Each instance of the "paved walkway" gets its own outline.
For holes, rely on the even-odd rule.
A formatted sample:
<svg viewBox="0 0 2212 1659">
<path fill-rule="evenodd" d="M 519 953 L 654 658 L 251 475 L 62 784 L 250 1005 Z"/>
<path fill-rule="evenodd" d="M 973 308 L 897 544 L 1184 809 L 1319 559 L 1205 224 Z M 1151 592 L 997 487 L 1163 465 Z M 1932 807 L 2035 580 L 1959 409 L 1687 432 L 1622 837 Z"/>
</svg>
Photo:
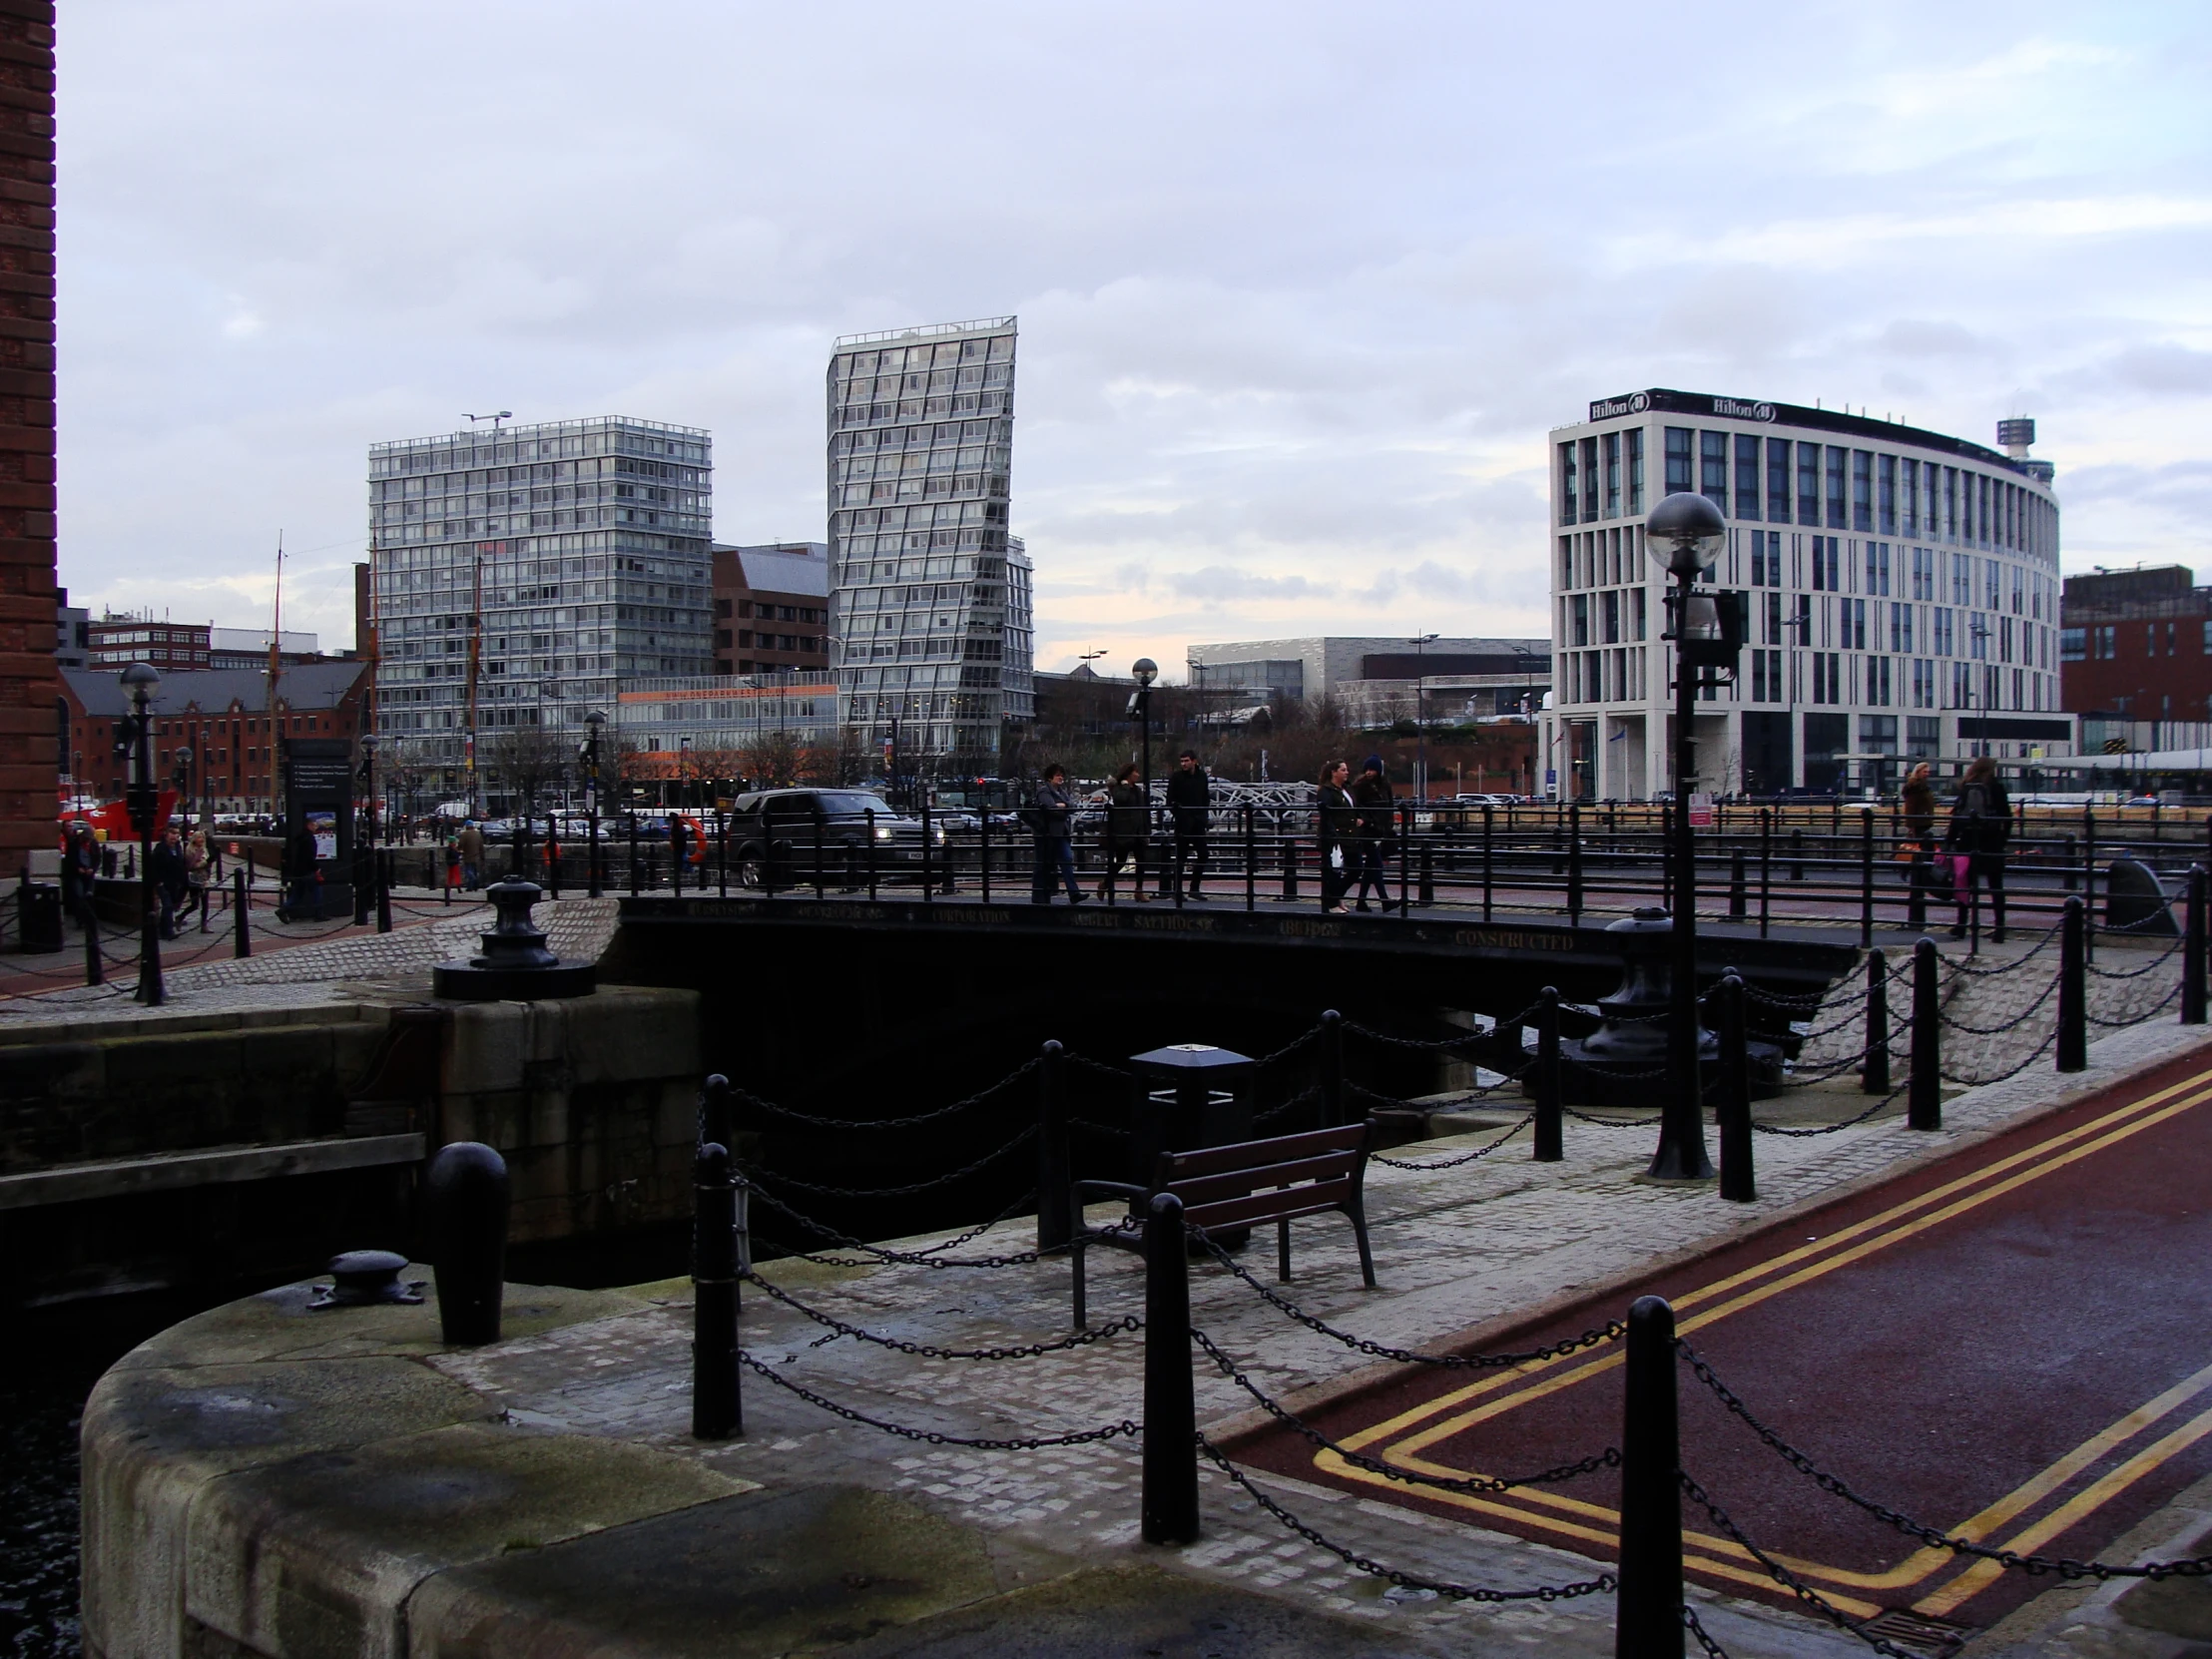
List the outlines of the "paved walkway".
<svg viewBox="0 0 2212 1659">
<path fill-rule="evenodd" d="M 1362 1291 L 1348 1229 L 1332 1217 L 1298 1224 L 1293 1297 L 1308 1310 L 1376 1343 L 1427 1349 L 1488 1339 L 1552 1302 L 1721 1249 L 1750 1229 L 1860 1182 L 1889 1175 L 2107 1085 L 2125 1071 L 2205 1051 L 2207 1034 L 2160 1020 L 2094 1044 L 2089 1073 L 2062 1079 L 2045 1065 L 1949 1101 L 1940 1133 L 1916 1135 L 1890 1116 L 1813 1139 L 1760 1138 L 1760 1203 L 1725 1206 L 1710 1187 L 1654 1186 L 1640 1179 L 1651 1131 L 1568 1123 L 1564 1163 L 1533 1165 L 1518 1135 L 1490 1157 L 1448 1168 L 1375 1168 L 1369 1188 L 1380 1290 Z M 504 1404 L 518 1422 L 650 1444 L 780 1487 L 840 1480 L 918 1495 L 980 1525 L 1092 1562 L 1147 1554 L 1137 1540 L 1138 1445 L 1131 1439 L 1032 1451 L 990 1451 L 909 1441 L 842 1419 L 748 1372 L 746 1439 L 705 1447 L 688 1438 L 689 1289 L 680 1281 L 651 1291 L 654 1306 L 477 1352 L 442 1353 L 434 1363 Z M 855 1409 L 926 1432 L 1015 1439 L 1100 1427 L 1141 1415 L 1141 1339 L 1126 1335 L 1038 1358 L 982 1363 L 908 1355 L 841 1337 L 749 1290 L 743 1342 L 770 1372 Z M 1282 1528 L 1241 1493 L 1208 1476 L 1203 1541 L 1173 1555 L 1188 1571 L 1273 1589 L 1307 1605 L 1385 1625 L 1393 1652 L 1601 1654 L 1612 1649 L 1610 1597 L 1488 1608 L 1394 1591 Z M 1047 1342 L 1067 1332 L 1068 1271 L 1060 1262 L 992 1269 L 781 1262 L 768 1277 L 819 1310 L 893 1340 L 964 1349 Z M 1553 1543 L 1533 1542 L 1276 1473 L 1265 1486 L 1328 1537 L 1386 1564 L 1467 1584 L 1525 1587 L 1588 1578 L 1594 1564 Z M 1278 1400 L 1329 1396 L 1363 1376 L 1364 1357 L 1288 1322 L 1234 1280 L 1206 1266 L 1194 1274 L 1194 1319 Z M 1862 1653 L 1859 1643 L 1759 1600 L 1699 1593 L 1707 1628 L 1738 1655 Z M 1119 1252 L 1100 1252 L 1093 1275 L 1093 1321 L 1141 1313 L 1141 1270 Z M 1258 1425 L 1248 1397 L 1202 1369 L 1199 1414 L 1218 1436 Z M 945 1254 L 968 1259 L 1024 1242 L 1010 1225 Z M 1479 1134 L 1421 1147 L 1417 1163 L 1497 1139 Z"/>
</svg>

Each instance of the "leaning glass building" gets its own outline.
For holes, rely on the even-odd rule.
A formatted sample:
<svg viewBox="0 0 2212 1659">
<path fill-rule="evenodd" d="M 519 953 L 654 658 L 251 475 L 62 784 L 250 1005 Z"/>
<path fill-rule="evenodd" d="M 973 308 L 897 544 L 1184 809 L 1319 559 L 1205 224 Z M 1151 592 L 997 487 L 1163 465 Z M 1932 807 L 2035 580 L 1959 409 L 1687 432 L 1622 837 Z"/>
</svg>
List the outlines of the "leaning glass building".
<svg viewBox="0 0 2212 1659">
<path fill-rule="evenodd" d="M 614 715 L 618 682 L 642 676 L 698 676 L 711 672 L 711 438 L 704 430 L 624 417 L 601 417 L 378 443 L 369 452 L 369 505 L 376 644 L 376 722 L 392 763 L 416 771 L 420 788 L 466 798 L 474 788 L 478 745 L 507 733 L 544 734 L 571 754 L 593 707 Z"/>
<path fill-rule="evenodd" d="M 828 487 L 831 593 L 831 659 L 844 722 L 874 754 L 895 734 L 903 756 L 929 772 L 995 771 L 1004 725 L 1033 718 L 1029 560 L 1007 532 L 1017 321 L 1010 316 L 837 338 L 828 373 Z"/>
</svg>

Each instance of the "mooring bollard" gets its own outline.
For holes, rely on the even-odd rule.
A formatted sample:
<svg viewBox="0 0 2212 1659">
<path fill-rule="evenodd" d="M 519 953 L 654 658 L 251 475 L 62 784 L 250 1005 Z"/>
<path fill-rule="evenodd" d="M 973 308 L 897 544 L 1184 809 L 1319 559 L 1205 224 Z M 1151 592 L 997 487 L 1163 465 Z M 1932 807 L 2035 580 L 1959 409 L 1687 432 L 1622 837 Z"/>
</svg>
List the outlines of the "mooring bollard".
<svg viewBox="0 0 2212 1659">
<path fill-rule="evenodd" d="M 1939 957 L 1934 940 L 1924 936 L 1915 944 L 1911 1063 L 1908 1127 L 1932 1132 L 1940 1128 L 1940 1056 Z"/>
<path fill-rule="evenodd" d="M 1038 1179 L 1036 1247 L 1039 1251 L 1064 1248 L 1073 1237 L 1077 1220 L 1073 1207 L 1072 1176 L 1064 1093 L 1065 1075 L 1062 1044 L 1049 1040 L 1041 1048 L 1038 1078 Z"/>
<path fill-rule="evenodd" d="M 708 1076 L 703 1083 L 698 1110 L 697 1145 L 718 1144 L 727 1149 L 734 1144 L 734 1108 L 731 1083 L 726 1075 L 716 1073 Z"/>
<path fill-rule="evenodd" d="M 1330 1008 L 1322 1013 L 1318 1060 L 1319 1080 L 1319 1127 L 1341 1127 L 1346 1122 L 1343 1017 L 1340 1011 Z"/>
<path fill-rule="evenodd" d="M 1296 901 L 1299 895 L 1299 876 L 1297 843 L 1295 834 L 1285 834 L 1282 845 L 1281 868 L 1281 896 L 1287 901 Z M 1180 898 L 1183 888 L 1182 860 L 1178 857 L 1176 871 L 1176 891 Z"/>
<path fill-rule="evenodd" d="M 1658 1296 L 1645 1296 L 1633 1303 L 1627 1318 L 1621 1477 L 1621 1511 L 1615 1659 L 1682 1659 L 1685 1649 L 1675 1334 L 1672 1307 Z"/>
<path fill-rule="evenodd" d="M 1719 1190 L 1724 1201 L 1756 1202 L 1745 986 L 1736 968 L 1726 968 L 1718 985 L 1719 1098 L 1717 1104 L 1721 1150 Z"/>
<path fill-rule="evenodd" d="M 2207 873 L 2204 865 L 2192 865 L 2188 878 L 2188 900 L 2181 998 L 2181 1023 L 2200 1025 L 2207 1022 L 2206 944 L 2207 938 Z"/>
<path fill-rule="evenodd" d="M 2055 1069 L 2061 1073 L 2086 1070 L 2086 975 L 2087 941 L 2086 907 L 2080 895 L 2069 896 L 2065 901 L 2061 938 Z"/>
<path fill-rule="evenodd" d="M 387 848 L 376 853 L 376 930 L 380 933 L 388 933 L 393 930 L 390 902 L 390 889 L 394 867 L 394 854 Z"/>
<path fill-rule="evenodd" d="M 1872 1094 L 1887 1094 L 1891 1087 L 1891 1060 L 1887 989 L 1889 973 L 1887 961 L 1882 952 L 1869 950 L 1868 970 L 1864 1013 L 1865 1045 L 1862 1092 Z"/>
<path fill-rule="evenodd" d="M 85 941 L 85 977 L 87 986 L 98 986 L 104 983 L 104 967 L 99 919 L 93 895 L 89 890 L 82 890 L 82 919 Z"/>
<path fill-rule="evenodd" d="M 1561 1161 L 1563 1157 L 1563 1118 L 1561 1088 L 1559 993 L 1556 987 L 1547 985 L 1539 991 L 1537 1002 L 1538 1033 L 1535 1073 L 1532 1161 Z"/>
<path fill-rule="evenodd" d="M 724 1439 L 742 1433 L 742 1408 L 738 1355 L 739 1297 L 737 1234 L 737 1184 L 729 1150 L 717 1141 L 699 1146 L 695 1162 L 695 1221 L 694 1254 L 695 1316 L 692 1435 L 701 1439 Z"/>
<path fill-rule="evenodd" d="M 1577 926 L 1584 906 L 1584 866 L 1579 805 L 1569 807 L 1569 823 L 1566 849 L 1566 905 L 1570 926 Z"/>
<path fill-rule="evenodd" d="M 1186 1234 L 1183 1203 L 1170 1192 L 1153 1197 L 1145 1227 L 1146 1292 L 1141 1516 L 1141 1536 L 1151 1544 L 1188 1544 L 1200 1536 L 1196 1427 Z"/>
<path fill-rule="evenodd" d="M 1748 897 L 1746 859 L 1744 850 L 1740 847 L 1732 850 L 1731 859 L 1729 901 L 1729 914 L 1732 919 L 1741 920 L 1746 918 L 1748 913 Z"/>
<path fill-rule="evenodd" d="M 250 870 L 246 868 L 234 868 L 233 876 L 234 959 L 251 957 L 250 911 L 251 897 Z"/>
<path fill-rule="evenodd" d="M 431 1161 L 425 1182 L 442 1337 L 447 1346 L 479 1346 L 500 1340 L 505 1248 L 509 1221 L 510 1185 L 506 1164 L 494 1148 L 475 1142 L 455 1142 L 441 1148 Z"/>
<path fill-rule="evenodd" d="M 1431 842 L 1422 841 L 1419 853 L 1419 870 L 1417 888 L 1417 902 L 1423 906 L 1432 905 L 1434 901 L 1434 882 L 1433 849 Z"/>
</svg>

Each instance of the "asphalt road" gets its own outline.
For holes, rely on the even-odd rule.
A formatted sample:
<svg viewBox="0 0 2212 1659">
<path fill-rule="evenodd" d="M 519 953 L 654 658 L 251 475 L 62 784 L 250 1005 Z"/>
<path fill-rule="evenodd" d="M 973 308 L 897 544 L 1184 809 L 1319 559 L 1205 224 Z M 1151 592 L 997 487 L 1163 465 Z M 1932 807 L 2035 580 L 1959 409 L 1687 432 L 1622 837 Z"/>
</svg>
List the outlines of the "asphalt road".
<svg viewBox="0 0 2212 1659">
<path fill-rule="evenodd" d="M 1674 1303 L 1681 1334 L 1767 1424 L 1862 1493 L 1946 1532 L 2018 1551 L 2089 1558 L 2212 1467 L 2212 1071 L 2200 1055 L 1845 1200 L 1528 1333 L 1525 1350 L 1621 1316 L 1633 1296 L 1656 1292 Z M 1752 1537 L 1855 1618 L 1898 1607 L 1967 1627 L 1984 1626 L 2055 1580 L 1972 1563 L 1900 1533 L 1823 1490 L 1768 1449 L 1685 1366 L 1680 1369 L 1682 1464 Z M 1609 1345 L 1503 1372 L 1420 1372 L 1310 1419 L 1349 1448 L 1398 1467 L 1439 1475 L 1520 1474 L 1619 1443 L 1621 1350 Z M 1241 1460 L 1609 1559 L 1617 1552 L 1617 1477 L 1608 1472 L 1491 1495 L 1420 1492 L 1278 1430 L 1243 1443 Z M 1790 1597 L 1696 1505 L 1685 1501 L 1687 1567 L 1693 1577 L 1726 1591 Z"/>
</svg>

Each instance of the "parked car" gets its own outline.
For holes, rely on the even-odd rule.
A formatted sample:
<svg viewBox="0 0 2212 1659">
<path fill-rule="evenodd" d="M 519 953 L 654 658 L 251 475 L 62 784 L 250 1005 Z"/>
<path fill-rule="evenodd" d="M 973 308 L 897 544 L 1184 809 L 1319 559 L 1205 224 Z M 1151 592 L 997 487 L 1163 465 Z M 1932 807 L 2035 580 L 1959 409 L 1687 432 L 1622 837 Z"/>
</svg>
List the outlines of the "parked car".
<svg viewBox="0 0 2212 1659">
<path fill-rule="evenodd" d="M 866 882 L 871 867 L 878 877 L 919 877 L 925 838 L 920 821 L 898 813 L 879 797 L 854 789 L 801 789 L 760 792 L 739 797 L 733 807 L 729 830 L 734 876 L 743 887 L 768 888 L 820 880 L 853 888 Z M 933 852 L 945 842 L 945 828 L 932 822 L 928 838 Z"/>
</svg>

